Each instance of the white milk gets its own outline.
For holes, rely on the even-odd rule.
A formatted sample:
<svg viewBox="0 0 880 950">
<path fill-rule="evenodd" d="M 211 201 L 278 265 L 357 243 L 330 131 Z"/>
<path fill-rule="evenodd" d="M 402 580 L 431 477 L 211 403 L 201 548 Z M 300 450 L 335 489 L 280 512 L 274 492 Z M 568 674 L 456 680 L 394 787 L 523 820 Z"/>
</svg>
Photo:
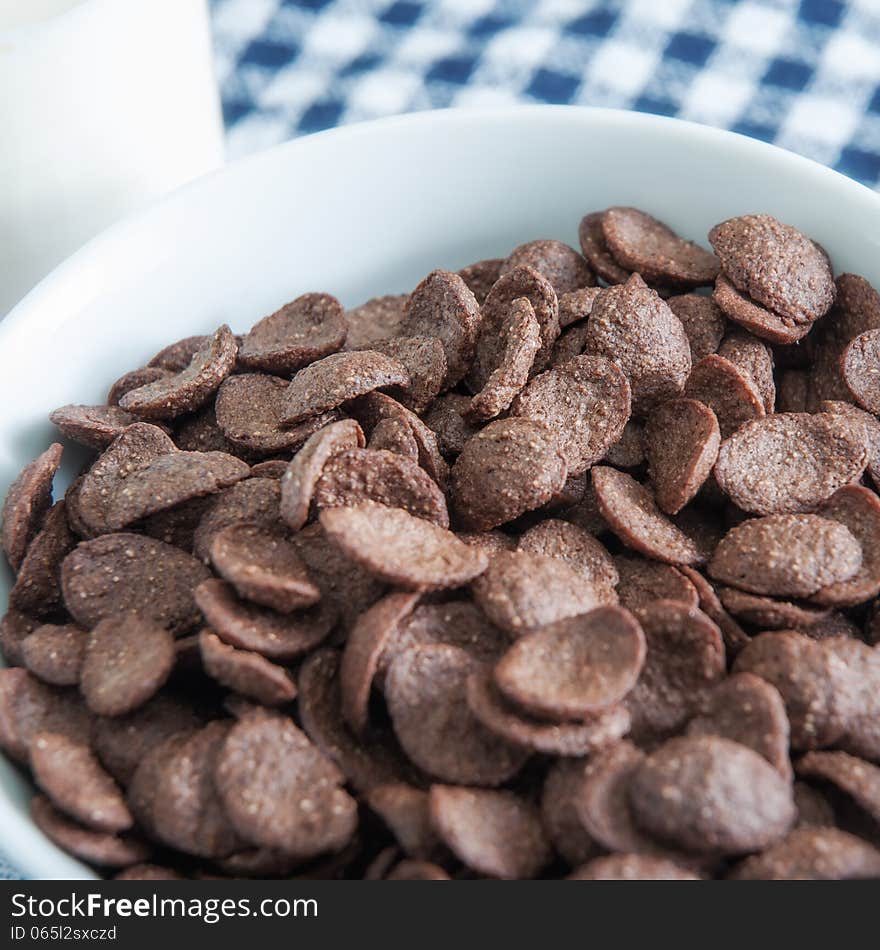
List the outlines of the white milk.
<svg viewBox="0 0 880 950">
<path fill-rule="evenodd" d="M 145 202 L 222 163 L 222 126 L 213 68 L 206 0 L 0 0 L 0 319 L 40 278 L 97 232 Z"/>
</svg>

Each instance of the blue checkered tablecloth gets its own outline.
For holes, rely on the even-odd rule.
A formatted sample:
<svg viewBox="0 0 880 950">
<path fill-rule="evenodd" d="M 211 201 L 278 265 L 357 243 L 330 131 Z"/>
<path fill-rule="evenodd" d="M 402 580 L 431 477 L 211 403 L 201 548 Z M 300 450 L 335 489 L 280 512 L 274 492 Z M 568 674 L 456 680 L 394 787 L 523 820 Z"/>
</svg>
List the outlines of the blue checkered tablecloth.
<svg viewBox="0 0 880 950">
<path fill-rule="evenodd" d="M 541 102 L 608 106 L 676 116 L 738 131 L 802 153 L 877 188 L 880 184 L 880 0 L 625 0 L 616 3 L 581 0 L 211 0 L 217 67 L 222 93 L 230 159 L 297 136 L 341 124 L 409 111 L 452 106 L 469 107 Z M 0 879 L 19 875 L 0 858 Z"/>
<path fill-rule="evenodd" d="M 617 3 L 582 0 L 212 0 L 218 72 L 223 96 L 230 157 L 237 157 L 289 138 L 344 123 L 415 110 L 535 102 L 610 106 L 681 117 L 742 132 L 809 156 L 875 187 L 880 185 L 880 0 L 626 0 Z"/>
</svg>

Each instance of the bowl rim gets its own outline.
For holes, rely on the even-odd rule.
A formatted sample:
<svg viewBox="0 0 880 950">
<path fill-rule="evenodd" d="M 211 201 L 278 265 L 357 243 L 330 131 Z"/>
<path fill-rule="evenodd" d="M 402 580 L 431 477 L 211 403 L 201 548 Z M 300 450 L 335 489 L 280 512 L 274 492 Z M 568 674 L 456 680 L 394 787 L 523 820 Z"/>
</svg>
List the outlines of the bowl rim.
<svg viewBox="0 0 880 950">
<path fill-rule="evenodd" d="M 125 245 L 129 236 L 164 216 L 168 210 L 210 193 L 211 189 L 235 187 L 236 178 L 247 179 L 260 167 L 271 173 L 297 155 L 329 140 L 339 147 L 357 147 L 359 140 L 385 135 L 389 131 L 440 127 L 443 134 L 460 133 L 473 126 L 494 123 L 534 125 L 587 124 L 602 129 L 640 127 L 680 137 L 683 148 L 722 141 L 746 161 L 753 157 L 772 159 L 806 176 L 815 187 L 841 189 L 853 199 L 872 207 L 880 217 L 880 195 L 869 187 L 815 161 L 772 144 L 733 132 L 676 118 L 622 110 L 582 106 L 523 105 L 500 108 L 478 109 L 451 108 L 398 115 L 330 129 L 283 143 L 235 161 L 193 180 L 107 228 L 50 272 L 0 322 L 0 348 L 14 345 L 36 318 L 43 331 L 51 331 L 54 322 L 63 320 L 69 311 L 95 293 L 88 275 L 112 249 Z M 48 840 L 31 820 L 22 821 L 11 794 L 0 788 L 0 850 L 15 869 L 33 878 L 94 879 L 98 876 L 86 865 L 65 853 Z M 13 768 L 8 761 L 1 768 Z"/>
<path fill-rule="evenodd" d="M 357 147 L 358 140 L 407 127 L 418 130 L 421 126 L 458 125 L 464 127 L 492 122 L 594 122 L 603 127 L 642 126 L 646 128 L 663 129 L 687 138 L 695 148 L 703 142 L 724 140 L 746 158 L 750 155 L 774 157 L 813 177 L 817 182 L 843 189 L 857 199 L 874 205 L 880 213 L 880 193 L 832 168 L 782 147 L 735 132 L 673 117 L 602 107 L 537 104 L 475 109 L 453 107 L 398 115 L 352 123 L 299 137 L 232 161 L 181 186 L 108 227 L 59 264 L 31 289 L 0 321 L 0 346 L 27 318 L 29 312 L 42 309 L 52 295 L 75 293 L 78 273 L 90 259 L 99 257 L 129 233 L 146 225 L 166 209 L 218 186 L 219 181 L 249 175 L 254 168 L 284 164 L 288 156 L 312 147 L 318 142 L 333 141 L 340 147 Z"/>
</svg>

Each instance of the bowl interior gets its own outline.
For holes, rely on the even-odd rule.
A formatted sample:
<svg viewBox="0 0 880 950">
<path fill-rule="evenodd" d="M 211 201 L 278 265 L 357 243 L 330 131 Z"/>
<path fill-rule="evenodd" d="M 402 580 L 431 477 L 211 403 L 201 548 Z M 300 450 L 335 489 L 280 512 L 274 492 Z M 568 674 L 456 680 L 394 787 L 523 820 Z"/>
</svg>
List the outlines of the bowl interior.
<svg viewBox="0 0 880 950">
<path fill-rule="evenodd" d="M 560 107 L 537 107 L 488 113 L 455 112 L 419 114 L 328 132 L 272 150 L 203 179 L 93 241 L 34 290 L 0 326 L 0 492 L 54 436 L 46 415 L 57 405 L 102 402 L 112 381 L 174 339 L 215 329 L 223 321 L 239 332 L 299 293 L 318 290 L 336 294 L 348 306 L 376 294 L 408 291 L 434 267 L 454 269 L 483 257 L 504 256 L 519 242 L 540 237 L 556 237 L 577 246 L 577 226 L 583 213 L 615 204 L 637 205 L 664 220 L 683 235 L 703 243 L 709 227 L 730 216 L 765 211 L 804 230 L 830 253 L 836 272 L 850 269 L 880 284 L 880 196 L 809 161 L 756 141 L 678 121 L 630 113 Z M 30 790 L 20 774 L 4 760 L 0 766 L 0 848 L 32 877 L 90 877 L 90 872 L 48 843 L 26 817 Z M 85 459 L 82 452 L 69 448 L 55 489 L 58 495 Z M 0 606 L 5 607 L 10 577 L 0 569 Z"/>
</svg>

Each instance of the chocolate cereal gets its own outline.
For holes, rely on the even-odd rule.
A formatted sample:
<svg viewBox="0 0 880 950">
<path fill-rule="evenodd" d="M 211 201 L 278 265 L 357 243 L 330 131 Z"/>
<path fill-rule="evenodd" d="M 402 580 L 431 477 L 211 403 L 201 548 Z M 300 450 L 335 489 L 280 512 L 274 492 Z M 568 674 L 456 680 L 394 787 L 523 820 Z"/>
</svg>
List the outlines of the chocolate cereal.
<svg viewBox="0 0 880 950">
<path fill-rule="evenodd" d="M 235 588 L 241 598 L 284 613 L 313 606 L 320 600 L 321 591 L 310 577 L 307 568 L 298 555 L 295 546 L 280 533 L 247 522 L 232 525 L 218 532 L 211 542 L 211 560 L 218 573 Z"/>
<path fill-rule="evenodd" d="M 584 354 L 605 357 L 617 363 L 629 380 L 632 391 L 633 414 L 644 415 L 657 401 L 681 394 L 691 369 L 690 345 L 681 322 L 651 288 L 635 273 L 622 285 L 606 289 L 594 303 L 589 320 Z"/>
<path fill-rule="evenodd" d="M 120 408 L 142 419 L 151 420 L 172 419 L 195 410 L 204 405 L 233 369 L 238 349 L 237 343 L 228 326 L 223 325 L 203 347 L 196 351 L 188 365 L 173 375 L 155 380 L 125 394 L 119 401 Z"/>
<path fill-rule="evenodd" d="M 499 786 L 517 773 L 528 758 L 528 751 L 501 738 L 485 728 L 471 712 L 466 700 L 467 678 L 480 669 L 480 662 L 458 647 L 436 644 L 412 648 L 400 654 L 393 662 L 386 677 L 385 696 L 395 733 L 408 757 L 424 771 L 443 781 L 482 786 Z"/>
<path fill-rule="evenodd" d="M 243 339 L 238 355 L 239 362 L 247 368 L 278 375 L 289 375 L 298 369 L 339 350 L 346 340 L 347 324 L 342 307 L 335 298 L 327 294 L 310 293 L 299 297 L 257 323 Z"/>
<path fill-rule="evenodd" d="M 553 720 L 583 720 L 616 704 L 626 696 L 638 680 L 645 659 L 645 639 L 640 626 L 628 611 L 618 607 L 602 607 L 581 616 L 557 622 L 517 640 L 497 664 L 494 674 L 496 684 L 508 699 L 531 714 Z"/>
<path fill-rule="evenodd" d="M 12 568 L 17 571 L 25 555 L 28 546 L 39 529 L 41 523 L 51 505 L 53 479 L 60 464 L 63 448 L 60 443 L 55 443 L 25 468 L 11 485 L 5 499 L 2 512 L 2 539 L 3 549 Z"/>
<path fill-rule="evenodd" d="M 719 265 L 716 257 L 692 242 L 684 240 L 664 224 L 644 212 L 628 207 L 613 207 L 606 210 L 602 217 L 602 230 L 606 245 L 617 263 L 630 271 L 638 271 L 645 280 L 665 285 L 699 286 L 711 284 L 718 272 Z"/>
<path fill-rule="evenodd" d="M 499 277 L 520 266 L 526 265 L 533 268 L 550 282 L 558 297 L 595 284 L 595 278 L 583 257 L 563 242 L 552 240 L 535 240 L 521 245 L 514 249 L 500 268 Z"/>
<path fill-rule="evenodd" d="M 335 353 L 305 367 L 295 375 L 283 397 L 280 418 L 281 424 L 290 425 L 336 408 L 346 402 L 373 390 L 395 385 L 404 386 L 410 384 L 410 377 L 403 364 L 398 360 L 375 351 L 364 350 L 355 352 Z"/>
<path fill-rule="evenodd" d="M 509 879 L 636 880 L 852 878 L 880 876 L 880 653 L 880 428 L 873 351 L 880 328 L 880 295 L 858 274 L 833 276 L 829 256 L 806 235 L 761 213 L 729 219 L 705 234 L 678 234 L 641 209 L 616 206 L 582 217 L 579 254 L 559 235 L 509 248 L 456 272 L 435 269 L 410 293 L 375 297 L 348 311 L 329 293 L 307 293 L 253 324 L 173 341 L 141 368 L 117 367 L 104 405 L 72 392 L 51 417 L 60 439 L 14 480 L 3 508 L 2 544 L 14 576 L 0 631 L 0 749 L 34 780 L 33 821 L 45 837 L 104 876 L 122 879 L 443 880 Z M 53 506 L 53 483 L 64 447 L 74 442 L 72 481 Z"/>
<path fill-rule="evenodd" d="M 451 388 L 463 378 L 472 359 L 481 317 L 476 299 L 462 278 L 447 271 L 438 270 L 429 275 L 414 289 L 405 306 L 403 318 L 397 333 L 402 337 L 434 336 L 440 339 L 445 354 L 447 366 L 443 389 Z"/>
<path fill-rule="evenodd" d="M 722 444 L 714 472 L 721 489 L 737 505 L 745 511 L 761 515 L 812 511 L 828 500 L 842 486 L 857 479 L 868 464 L 864 428 L 844 416 L 828 414 L 784 413 L 756 420 L 743 426 Z"/>
<path fill-rule="evenodd" d="M 656 408 L 649 417 L 645 429 L 644 441 L 650 476 L 658 506 L 667 514 L 675 515 L 691 501 L 709 476 L 716 461 L 721 439 L 718 421 L 712 409 L 693 399 L 668 400 Z"/>
</svg>

